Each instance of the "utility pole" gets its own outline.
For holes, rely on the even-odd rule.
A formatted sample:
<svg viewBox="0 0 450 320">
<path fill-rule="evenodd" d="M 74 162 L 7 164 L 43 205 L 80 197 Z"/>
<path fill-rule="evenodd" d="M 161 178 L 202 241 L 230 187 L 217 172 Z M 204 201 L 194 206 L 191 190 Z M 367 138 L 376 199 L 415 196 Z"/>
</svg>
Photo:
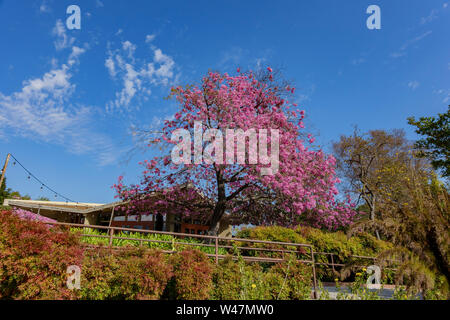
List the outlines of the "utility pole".
<svg viewBox="0 0 450 320">
<path fill-rule="evenodd" d="M 11 154 L 9 153 L 8 153 L 3 167 L 1 176 L 0 181 L 0 188 L 3 182 L 6 170 Z"/>
</svg>

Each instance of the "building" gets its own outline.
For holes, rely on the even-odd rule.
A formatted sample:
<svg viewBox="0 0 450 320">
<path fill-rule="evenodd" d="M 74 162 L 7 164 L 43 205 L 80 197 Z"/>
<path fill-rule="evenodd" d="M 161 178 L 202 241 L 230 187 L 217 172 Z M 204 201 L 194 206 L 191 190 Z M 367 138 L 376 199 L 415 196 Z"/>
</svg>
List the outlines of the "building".
<svg viewBox="0 0 450 320">
<path fill-rule="evenodd" d="M 143 215 L 125 215 L 118 208 L 122 206 L 126 206 L 126 202 L 115 202 L 107 204 L 91 203 L 60 202 L 31 200 L 9 199 L 5 199 L 3 205 L 13 207 L 24 209 L 55 220 L 59 222 L 74 223 L 89 225 L 98 225 L 119 227 L 173 232 L 195 234 L 206 234 L 209 228 L 200 220 L 192 218 L 184 218 L 179 214 L 171 212 L 164 214 L 155 214 L 151 213 Z M 219 232 L 219 236 L 226 237 L 231 237 L 232 228 L 226 216 L 220 221 Z"/>
</svg>

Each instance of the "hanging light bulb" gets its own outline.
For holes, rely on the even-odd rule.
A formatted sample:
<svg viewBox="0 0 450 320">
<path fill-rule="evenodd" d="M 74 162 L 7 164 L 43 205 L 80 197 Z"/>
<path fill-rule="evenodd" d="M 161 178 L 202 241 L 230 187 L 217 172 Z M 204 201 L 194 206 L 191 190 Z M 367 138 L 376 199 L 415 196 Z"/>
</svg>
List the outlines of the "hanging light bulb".
<svg viewBox="0 0 450 320">
<path fill-rule="evenodd" d="M 43 189 L 43 185 L 41 185 L 40 189 L 42 190 Z"/>
<path fill-rule="evenodd" d="M 27 178 L 30 179 L 30 175 L 29 174 Z"/>
<path fill-rule="evenodd" d="M 13 163 L 14 167 L 16 164 L 15 160 Z"/>
</svg>

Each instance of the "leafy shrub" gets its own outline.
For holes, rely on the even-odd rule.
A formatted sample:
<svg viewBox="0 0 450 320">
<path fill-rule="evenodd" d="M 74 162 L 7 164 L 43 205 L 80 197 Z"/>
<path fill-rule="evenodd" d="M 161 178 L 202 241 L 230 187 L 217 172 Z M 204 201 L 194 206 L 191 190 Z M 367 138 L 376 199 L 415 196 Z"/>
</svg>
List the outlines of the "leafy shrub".
<svg viewBox="0 0 450 320">
<path fill-rule="evenodd" d="M 111 252 L 109 249 L 101 248 L 86 255 L 82 271 L 82 286 L 79 298 L 86 299 L 159 299 L 172 275 L 172 267 L 168 264 L 164 255 L 161 251 L 155 250 L 132 250 Z"/>
<path fill-rule="evenodd" d="M 240 255 L 237 262 L 228 257 L 219 263 L 214 273 L 214 299 L 227 300 L 245 299 L 243 300 L 295 299 L 302 300 L 310 298 L 312 281 L 311 274 L 311 267 L 296 262 L 294 257 L 265 269 L 258 264 L 254 263 L 246 263 Z"/>
<path fill-rule="evenodd" d="M 188 250 L 175 253 L 168 259 L 173 267 L 173 277 L 168 285 L 166 293 L 169 299 L 196 300 L 209 299 L 212 289 L 212 273 L 213 269 L 209 258 L 203 253 L 197 250 Z"/>
<path fill-rule="evenodd" d="M 23 219 L 9 212 L 0 212 L 0 298 L 9 299 L 70 299 L 75 298 L 74 292 L 70 291 L 66 286 L 67 274 L 67 267 L 71 265 L 82 265 L 83 250 L 79 245 L 77 236 L 63 231 L 56 227 L 51 228 L 41 223 L 27 219 Z"/>
<path fill-rule="evenodd" d="M 270 226 L 268 227 L 263 227 L 245 228 L 239 231 L 236 236 L 237 238 L 252 239 L 277 242 L 301 243 L 306 244 L 306 239 L 292 229 L 276 226 Z M 263 243 L 252 243 L 241 241 L 236 243 L 237 246 L 245 248 L 248 247 L 253 247 L 267 249 L 266 251 L 262 251 L 241 249 L 241 254 L 244 256 L 254 256 L 276 258 L 283 258 L 283 253 L 275 251 L 281 249 L 286 250 L 297 251 L 298 258 L 308 258 L 309 249 L 302 247 L 273 244 Z"/>
<path fill-rule="evenodd" d="M 359 233 L 351 237 L 347 237 L 342 231 L 334 232 L 327 232 L 308 227 L 299 227 L 295 230 L 306 238 L 307 242 L 313 245 L 316 252 L 323 252 L 334 253 L 333 262 L 337 264 L 360 265 L 372 265 L 374 261 L 350 256 L 368 256 L 375 257 L 379 254 L 387 249 L 393 247 L 390 243 L 377 239 L 373 236 L 367 233 Z M 333 281 L 336 275 L 330 266 L 318 265 L 316 269 L 318 279 L 324 281 Z M 340 276 L 347 279 L 353 279 L 355 275 L 355 268 L 351 268 L 345 273 L 341 273 Z M 315 255 L 316 262 L 331 263 L 331 258 L 326 255 Z"/>
<path fill-rule="evenodd" d="M 348 263 L 365 265 L 371 262 L 366 259 L 349 258 L 351 255 L 366 256 L 376 256 L 383 251 L 392 247 L 392 244 L 377 239 L 371 235 L 366 233 L 361 233 L 349 238 L 342 232 L 329 232 L 309 227 L 298 227 L 293 229 L 276 226 L 258 227 L 243 229 L 237 233 L 237 237 L 270 241 L 293 242 L 313 245 L 315 252 L 321 252 L 334 253 L 333 262 L 337 264 L 344 264 Z M 317 279 L 324 281 L 333 281 L 336 275 L 330 266 L 316 265 Z M 326 263 L 330 263 L 331 260 L 328 255 L 317 254 L 315 257 L 316 262 Z M 311 259 L 307 249 L 301 249 L 297 255 L 298 259 Z M 259 247 L 275 249 L 274 245 L 260 244 Z M 249 255 L 256 253 L 243 253 Z M 272 252 L 269 256 L 275 256 Z M 354 276 L 353 272 L 348 276 Z M 247 244 L 241 243 L 244 247 Z"/>
<path fill-rule="evenodd" d="M 182 251 L 182 250 L 195 248 L 208 254 L 215 254 L 215 248 L 202 246 L 194 246 L 180 243 L 187 243 L 198 244 L 202 243 L 201 240 L 194 238 L 178 238 L 170 235 L 162 234 L 155 234 L 136 232 L 116 232 L 113 237 L 128 238 L 134 238 L 138 240 L 121 239 L 113 238 L 112 245 L 118 247 L 127 246 L 151 248 L 154 249 Z M 109 246 L 109 237 L 94 237 L 97 236 L 106 236 L 107 232 L 85 227 L 87 228 L 70 228 L 71 232 L 75 233 L 88 235 L 81 238 L 81 242 L 92 245 L 98 245 Z M 224 248 L 219 248 L 219 254 L 225 255 L 227 252 Z M 164 242 L 151 242 L 146 240 L 166 241 Z"/>
<path fill-rule="evenodd" d="M 304 300 L 309 299 L 311 295 L 312 279 L 312 268 L 304 263 L 300 263 L 291 258 L 284 263 L 279 263 L 273 266 L 269 272 L 274 273 L 281 275 L 283 279 L 284 286 L 278 299 Z"/>
<path fill-rule="evenodd" d="M 114 285 L 115 287 L 114 279 L 116 272 L 121 269 L 122 263 L 117 254 L 113 254 L 106 249 L 101 248 L 87 253 L 83 262 L 83 266 L 81 274 L 81 289 L 78 293 L 80 298 L 86 300 L 97 300 L 114 299 Z"/>
<path fill-rule="evenodd" d="M 217 266 L 214 271 L 213 277 L 214 289 L 214 299 L 221 300 L 236 300 L 240 299 L 240 295 L 242 287 L 241 282 L 241 275 L 239 265 L 231 259 L 231 256 L 229 256 L 224 259 L 219 261 Z"/>
</svg>

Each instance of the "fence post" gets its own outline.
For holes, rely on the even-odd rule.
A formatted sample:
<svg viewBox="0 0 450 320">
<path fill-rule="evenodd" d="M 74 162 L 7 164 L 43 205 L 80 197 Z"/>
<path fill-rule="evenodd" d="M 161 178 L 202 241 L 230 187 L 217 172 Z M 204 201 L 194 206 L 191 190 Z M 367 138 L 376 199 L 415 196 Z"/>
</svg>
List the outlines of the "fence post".
<svg viewBox="0 0 450 320">
<path fill-rule="evenodd" d="M 332 252 L 331 254 L 331 260 L 333 273 L 335 273 L 336 272 L 334 266 L 334 257 L 333 259 L 334 254 Z"/>
<path fill-rule="evenodd" d="M 217 265 L 218 263 L 218 243 L 219 239 L 216 235 L 215 240 L 215 261 Z"/>
<path fill-rule="evenodd" d="M 314 292 L 313 297 L 315 299 L 317 299 L 317 282 L 316 277 L 315 262 L 314 251 L 312 246 L 310 247 L 311 251 L 312 268 L 313 272 L 313 288 Z"/>
<path fill-rule="evenodd" d="M 110 229 L 110 233 L 109 246 L 112 247 L 113 239 L 114 229 Z"/>
</svg>

